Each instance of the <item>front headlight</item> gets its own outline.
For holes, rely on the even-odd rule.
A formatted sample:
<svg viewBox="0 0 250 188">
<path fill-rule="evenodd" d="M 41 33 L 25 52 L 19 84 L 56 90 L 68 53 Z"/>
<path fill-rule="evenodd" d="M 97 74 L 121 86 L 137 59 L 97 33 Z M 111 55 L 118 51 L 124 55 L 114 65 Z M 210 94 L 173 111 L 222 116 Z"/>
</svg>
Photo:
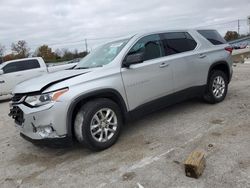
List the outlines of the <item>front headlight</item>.
<svg viewBox="0 0 250 188">
<path fill-rule="evenodd" d="M 46 93 L 39 95 L 27 96 L 25 100 L 25 104 L 26 103 L 31 106 L 36 107 L 48 104 L 49 103 L 57 101 L 61 95 L 68 91 L 67 87 L 66 89 L 63 89 L 48 93 Z"/>
</svg>

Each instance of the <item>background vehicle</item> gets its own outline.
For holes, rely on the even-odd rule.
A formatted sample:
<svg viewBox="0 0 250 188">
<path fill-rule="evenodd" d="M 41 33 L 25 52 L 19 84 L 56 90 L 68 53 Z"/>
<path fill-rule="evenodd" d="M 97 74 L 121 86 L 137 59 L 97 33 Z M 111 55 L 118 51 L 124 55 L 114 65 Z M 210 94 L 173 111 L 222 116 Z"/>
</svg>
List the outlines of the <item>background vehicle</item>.
<svg viewBox="0 0 250 188">
<path fill-rule="evenodd" d="M 244 43 L 240 45 L 240 49 L 244 49 L 247 48 L 247 43 Z"/>
<path fill-rule="evenodd" d="M 17 84 L 29 79 L 32 78 L 46 74 L 58 71 L 63 70 L 74 67 L 77 64 L 71 64 L 56 66 L 51 67 L 47 67 L 44 61 L 41 57 L 38 57 L 34 58 L 28 58 L 10 61 L 4 63 L 0 65 L 0 96 L 10 94 L 12 90 Z"/>
<path fill-rule="evenodd" d="M 232 48 L 236 50 L 239 49 L 241 49 L 241 47 L 237 45 L 233 45 Z"/>
<path fill-rule="evenodd" d="M 103 150 L 114 144 L 117 140 L 124 122 L 127 118 L 136 117 L 174 103 L 194 97 L 202 97 L 206 101 L 213 104 L 223 101 L 226 96 L 228 87 L 232 74 L 232 61 L 231 57 L 232 49 L 220 35 L 214 30 L 177 30 L 146 33 L 134 35 L 133 37 L 105 44 L 95 50 L 82 60 L 78 64 L 74 69 L 59 72 L 27 81 L 20 84 L 15 88 L 11 106 L 10 114 L 15 120 L 16 124 L 24 138 L 33 141 L 69 141 L 75 139 L 89 148 L 95 150 Z"/>
</svg>

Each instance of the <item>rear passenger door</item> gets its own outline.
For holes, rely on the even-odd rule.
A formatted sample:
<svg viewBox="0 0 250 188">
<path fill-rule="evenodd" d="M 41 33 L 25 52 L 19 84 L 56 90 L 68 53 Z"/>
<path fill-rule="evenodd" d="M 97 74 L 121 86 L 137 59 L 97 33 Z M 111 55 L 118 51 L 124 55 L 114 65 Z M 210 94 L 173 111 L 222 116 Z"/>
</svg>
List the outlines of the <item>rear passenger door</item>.
<svg viewBox="0 0 250 188">
<path fill-rule="evenodd" d="M 170 32 L 161 34 L 161 37 L 163 41 L 164 45 L 165 52 L 168 58 L 171 63 L 173 69 L 174 91 L 177 92 L 191 87 L 203 85 L 202 84 L 204 76 L 204 69 L 206 68 L 206 64 L 203 63 L 203 61 L 208 61 L 208 60 L 205 54 L 200 54 L 196 49 L 198 44 L 191 35 L 187 32 Z"/>
<path fill-rule="evenodd" d="M 144 53 L 144 61 L 141 63 L 131 65 L 129 68 L 122 68 L 121 71 L 123 81 L 126 92 L 127 98 L 129 105 L 130 111 L 141 105 L 151 101 L 159 98 L 173 92 L 173 78 L 171 66 L 166 60 L 166 59 L 162 43 L 158 34 L 152 34 L 144 37 L 138 40 L 135 44 L 129 51 L 127 55 L 135 54 L 140 53 Z"/>
</svg>

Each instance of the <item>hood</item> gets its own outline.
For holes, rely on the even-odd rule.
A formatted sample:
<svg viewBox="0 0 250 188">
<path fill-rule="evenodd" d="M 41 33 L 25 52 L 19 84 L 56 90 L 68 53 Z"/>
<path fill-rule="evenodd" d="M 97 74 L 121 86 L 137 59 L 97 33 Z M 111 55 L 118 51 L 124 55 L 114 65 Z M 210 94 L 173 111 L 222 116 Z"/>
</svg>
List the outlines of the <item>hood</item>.
<svg viewBox="0 0 250 188">
<path fill-rule="evenodd" d="M 23 82 L 17 85 L 13 91 L 13 93 L 26 93 L 43 91 L 44 90 L 52 85 L 65 80 L 78 76 L 88 73 L 91 70 L 65 70 L 61 71 L 53 73 L 49 73 Z"/>
</svg>

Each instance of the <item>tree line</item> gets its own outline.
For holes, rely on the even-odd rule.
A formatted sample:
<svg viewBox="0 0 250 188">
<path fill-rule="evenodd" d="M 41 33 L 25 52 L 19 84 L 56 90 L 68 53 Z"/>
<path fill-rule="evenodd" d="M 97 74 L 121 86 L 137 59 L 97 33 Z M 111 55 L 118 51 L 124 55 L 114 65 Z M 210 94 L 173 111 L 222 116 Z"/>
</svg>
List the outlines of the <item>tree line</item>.
<svg viewBox="0 0 250 188">
<path fill-rule="evenodd" d="M 230 41 L 243 38 L 249 36 L 250 36 L 250 34 L 245 34 L 247 35 L 241 34 L 237 33 L 239 32 L 233 31 L 227 31 L 224 38 L 226 41 Z"/>
<path fill-rule="evenodd" d="M 33 57 L 42 57 L 46 63 L 54 62 L 58 62 L 69 61 L 75 59 L 84 57 L 89 53 L 85 51 L 79 52 L 76 48 L 73 52 L 65 48 L 61 49 L 56 49 L 54 52 L 49 46 L 45 44 L 40 46 L 36 49 L 34 53 L 31 53 L 27 42 L 23 40 L 19 41 L 11 44 L 11 53 L 6 54 L 6 48 L 5 46 L 0 44 L 0 62 L 2 61 L 3 62 L 22 58 Z"/>
</svg>

